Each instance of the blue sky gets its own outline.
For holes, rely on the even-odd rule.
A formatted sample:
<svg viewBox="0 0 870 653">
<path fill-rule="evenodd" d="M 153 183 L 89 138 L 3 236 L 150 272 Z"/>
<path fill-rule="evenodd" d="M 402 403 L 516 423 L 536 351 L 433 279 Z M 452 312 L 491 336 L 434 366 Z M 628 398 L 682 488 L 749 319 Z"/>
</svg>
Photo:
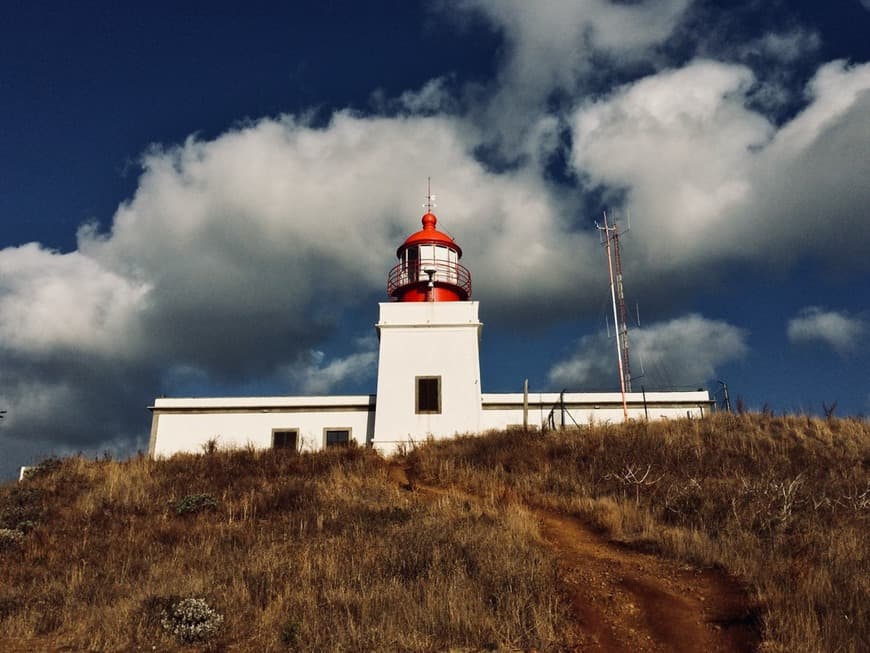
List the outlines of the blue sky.
<svg viewBox="0 0 870 653">
<path fill-rule="evenodd" d="M 605 209 L 632 226 L 622 241 L 627 298 L 642 320 L 631 332 L 636 387 L 716 387 L 719 378 L 749 407 L 817 413 L 836 400 L 840 415 L 870 412 L 870 262 L 870 9 L 867 2 L 712 2 L 699 0 L 535 2 L 516 0 L 465 0 L 457 2 L 346 2 L 246 3 L 152 3 L 120 9 L 110 3 L 7 3 L 0 27 L 0 406 L 8 411 L 0 427 L 1 475 L 50 453 L 110 451 L 122 456 L 147 446 L 150 401 L 160 394 L 369 393 L 375 389 L 377 309 L 397 245 L 418 226 L 430 176 L 440 224 L 461 243 L 485 324 L 481 358 L 484 391 L 517 391 L 528 377 L 533 390 L 592 390 L 616 388 L 614 345 L 605 332 L 608 296 L 605 260 L 594 225 Z"/>
</svg>

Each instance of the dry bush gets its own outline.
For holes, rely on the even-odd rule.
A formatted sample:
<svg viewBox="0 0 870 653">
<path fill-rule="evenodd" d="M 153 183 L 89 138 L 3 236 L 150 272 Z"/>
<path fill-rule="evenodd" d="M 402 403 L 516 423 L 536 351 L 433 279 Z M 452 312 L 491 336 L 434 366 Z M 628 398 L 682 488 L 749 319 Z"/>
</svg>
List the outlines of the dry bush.
<svg viewBox="0 0 870 653">
<path fill-rule="evenodd" d="M 532 503 L 580 515 L 618 540 L 702 564 L 722 566 L 749 585 L 763 611 L 764 651 L 831 651 L 854 652 L 870 650 L 870 547 L 866 546 L 870 514 L 870 422 L 857 419 L 820 419 L 744 413 L 740 415 L 717 414 L 702 420 L 635 422 L 620 426 L 604 425 L 542 435 L 513 431 L 440 442 L 413 451 L 408 458 L 419 478 L 434 483 L 457 485 L 486 496 L 505 492 L 505 487 Z"/>
<path fill-rule="evenodd" d="M 34 524 L 16 545 L 0 552 L 0 640 L 14 650 L 188 650 L 195 638 L 166 627 L 173 606 L 190 597 L 200 598 L 222 618 L 196 645 L 207 649 L 243 651 L 342 650 L 400 651 L 493 648 L 551 650 L 560 648 L 570 627 L 558 588 L 556 566 L 541 545 L 533 518 L 516 506 L 478 506 L 450 497 L 427 502 L 389 481 L 385 462 L 371 451 L 353 448 L 305 455 L 248 449 L 179 456 L 159 462 L 140 457 L 124 462 L 66 459 L 16 485 L 0 486 L 0 526 L 12 529 L 23 520 Z"/>
</svg>

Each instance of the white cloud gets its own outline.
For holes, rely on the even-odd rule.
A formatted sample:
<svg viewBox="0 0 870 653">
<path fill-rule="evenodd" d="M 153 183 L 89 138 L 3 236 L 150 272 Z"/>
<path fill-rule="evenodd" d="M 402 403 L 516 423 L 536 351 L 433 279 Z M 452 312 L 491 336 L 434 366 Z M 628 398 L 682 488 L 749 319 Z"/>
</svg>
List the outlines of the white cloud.
<svg viewBox="0 0 870 653">
<path fill-rule="evenodd" d="M 16 411 L 16 434 L 94 443 L 111 439 L 139 421 L 148 397 L 178 387 L 243 384 L 255 378 L 277 378 L 286 365 L 297 365 L 311 350 L 325 350 L 347 314 L 385 298 L 385 280 L 399 242 L 418 228 L 429 175 L 440 195 L 439 226 L 457 235 L 473 275 L 475 296 L 485 299 L 491 312 L 537 314 L 567 311 L 563 298 L 582 295 L 580 281 L 599 272 L 552 253 L 563 246 L 574 252 L 596 250 L 591 234 L 573 235 L 563 219 L 563 206 L 534 173 L 523 169 L 499 175 L 489 172 L 474 159 L 462 125 L 451 119 L 435 117 L 364 118 L 341 111 L 322 129 L 292 117 L 260 120 L 207 141 L 191 138 L 176 147 L 151 149 L 143 158 L 143 172 L 134 196 L 119 207 L 108 234 L 86 225 L 79 232 L 78 251 L 62 254 L 31 245 L 0 251 L 0 369 L 0 397 Z M 374 353 L 362 350 L 346 358 L 302 369 L 299 384 L 306 392 L 323 391 L 367 374 Z M 98 429 L 92 425 L 108 406 L 117 414 L 131 401 L 126 421 L 112 424 L 108 413 Z M 83 417 L 53 429 L 59 414 L 72 411 Z"/>
<path fill-rule="evenodd" d="M 737 61 L 750 67 L 756 72 L 757 78 L 747 98 L 753 107 L 773 117 L 785 115 L 803 103 L 802 90 L 797 80 L 801 79 L 806 65 L 816 61 L 822 44 L 821 38 L 817 32 L 803 27 L 792 27 L 783 31 L 765 33 L 750 41 L 734 41 L 726 31 L 719 34 L 717 47 L 701 49 L 722 60 Z"/>
<path fill-rule="evenodd" d="M 832 311 L 816 306 L 812 306 L 804 309 L 795 317 L 788 321 L 787 332 L 789 340 L 793 343 L 801 343 L 822 342 L 841 354 L 846 354 L 856 349 L 864 344 L 863 339 L 868 330 L 868 324 L 862 319 L 844 312 Z"/>
<path fill-rule="evenodd" d="M 754 256 L 765 257 L 769 251 L 777 259 L 786 261 L 803 257 L 824 258 L 837 268 L 867 268 L 866 250 L 870 245 L 870 223 L 866 218 L 866 208 L 870 203 L 870 158 L 866 155 L 870 144 L 870 64 L 850 66 L 840 60 L 822 66 L 806 88 L 811 101 L 807 108 L 779 130 L 770 144 L 758 153 L 753 179 L 753 192 L 745 206 L 741 208 L 744 223 L 753 228 L 763 227 L 766 236 L 746 243 Z"/>
<path fill-rule="evenodd" d="M 301 371 L 289 370 L 287 374 L 293 384 L 301 388 L 304 394 L 318 395 L 327 394 L 336 387 L 349 381 L 373 380 L 375 376 L 377 355 L 375 351 L 361 351 L 327 362 L 322 351 L 316 350 L 312 353 L 312 363 Z"/>
<path fill-rule="evenodd" d="M 796 28 L 789 31 L 782 32 L 768 33 L 749 43 L 738 46 L 739 51 L 745 58 L 752 55 L 756 55 L 774 59 L 786 63 L 797 61 L 807 56 L 807 54 L 818 50 L 821 45 L 821 39 L 817 32 L 802 28 Z"/>
<path fill-rule="evenodd" d="M 616 3 L 605 0 L 553 0 L 545 2 L 527 2 L 523 0 L 465 0 L 458 7 L 483 16 L 505 36 L 504 58 L 494 87 L 481 98 L 486 107 L 480 120 L 489 129 L 496 129 L 508 148 L 516 147 L 535 123 L 535 116 L 542 113 L 548 97 L 555 89 L 575 93 L 582 79 L 595 72 L 594 55 L 607 57 L 610 67 L 621 61 L 636 62 L 648 54 L 649 49 L 663 42 L 673 32 L 692 0 L 645 0 L 629 3 Z M 456 4 L 444 3 L 445 8 L 455 12 Z"/>
<path fill-rule="evenodd" d="M 773 130 L 764 118 L 745 109 L 742 96 L 752 83 L 753 77 L 747 68 L 708 61 L 697 61 L 682 69 L 660 73 L 625 87 L 608 99 L 581 106 L 574 115 L 574 143 L 572 158 L 575 167 L 593 183 L 629 189 L 628 207 L 637 217 L 634 226 L 647 252 L 647 264 L 654 268 L 681 267 L 706 260 L 712 247 L 725 255 L 743 250 L 740 235 L 721 228 L 723 219 L 737 206 L 742 207 L 751 190 L 751 148 L 765 144 Z"/>
<path fill-rule="evenodd" d="M 418 226 L 429 175 L 439 196 L 439 226 L 457 236 L 488 318 L 550 322 L 589 311 L 604 288 L 602 254 L 588 215 L 583 214 L 584 191 L 591 186 L 626 192 L 624 208 L 634 215 L 630 254 L 623 261 L 630 290 L 673 295 L 675 285 L 699 284 L 733 261 L 780 263 L 808 256 L 830 257 L 838 267 L 867 266 L 870 194 L 870 66 L 833 62 L 820 68 L 806 90 L 807 107 L 781 128 L 747 107 L 759 81 L 749 67 L 702 59 L 631 82 L 607 95 L 586 96 L 584 89 L 653 56 L 679 25 L 691 0 L 624 2 L 593 0 L 535 3 L 518 0 L 466 0 L 461 7 L 482 16 L 504 34 L 503 61 L 492 84 L 466 89 L 461 103 L 449 93 L 448 74 L 382 104 L 401 115 L 369 117 L 339 110 L 323 128 L 297 116 L 257 120 L 208 140 L 196 138 L 145 153 L 137 191 L 114 214 L 109 234 L 87 225 L 79 231 L 78 251 L 62 254 L 32 244 L 0 251 L 0 401 L 14 409 L 15 432 L 21 436 L 95 443 L 136 438 L 143 398 L 175 386 L 235 385 L 294 371 L 306 390 L 324 392 L 348 380 L 364 379 L 373 365 L 373 347 L 330 360 L 330 341 L 350 314 L 373 307 L 383 290 L 396 245 Z M 633 349 L 642 354 L 649 377 L 660 384 L 697 384 L 746 351 L 745 334 L 734 326 L 693 315 L 632 333 Z M 571 360 L 550 371 L 553 383 L 613 385 L 611 345 L 589 335 Z M 571 164 L 583 187 L 557 186 L 544 180 L 541 163 L 560 148 L 563 106 L 551 115 L 547 102 L 557 91 L 571 108 Z M 796 61 L 813 36 L 799 31 L 764 37 L 751 45 L 768 60 Z M 476 159 L 474 149 L 495 139 L 508 134 L 502 145 L 514 167 L 496 172 Z M 324 351 L 324 360 L 310 361 L 311 351 Z M 658 58 L 644 69 L 661 68 Z"/>
<path fill-rule="evenodd" d="M 870 120 L 870 65 L 850 67 L 836 61 L 821 68 L 807 89 L 812 99 L 807 108 L 778 131 L 760 115 L 746 108 L 746 95 L 755 79 L 747 67 L 697 60 L 680 70 L 663 72 L 630 84 L 601 101 L 581 104 L 573 116 L 574 145 L 571 158 L 578 173 L 594 184 L 627 190 L 625 209 L 634 214 L 635 248 L 641 248 L 644 272 L 658 271 L 689 278 L 711 273 L 720 262 L 747 259 L 774 264 L 803 257 L 836 257 L 837 265 L 867 266 L 863 253 L 870 244 L 870 229 L 863 216 L 870 201 L 870 157 L 866 157 Z"/>
<path fill-rule="evenodd" d="M 638 375 L 642 366 L 646 376 L 637 382 L 649 388 L 664 387 L 697 386 L 716 377 L 716 369 L 726 363 L 742 358 L 748 352 L 746 331 L 723 321 L 707 319 L 695 313 L 671 320 L 631 331 L 629 337 L 632 354 L 632 374 Z M 575 351 L 568 359 L 552 367 L 547 378 L 552 384 L 574 390 L 618 387 L 619 382 L 615 344 L 602 333 L 582 337 Z"/>
<path fill-rule="evenodd" d="M 178 148 L 152 151 L 144 160 L 145 170 L 134 198 L 119 209 L 110 234 L 102 237 L 86 230 L 80 234 L 80 250 L 116 273 L 150 281 L 157 314 L 172 318 L 175 328 L 163 336 L 170 340 L 178 335 L 186 346 L 198 330 L 202 346 L 214 340 L 212 327 L 243 341 L 255 337 L 249 322 L 257 321 L 257 339 L 274 326 L 282 339 L 287 332 L 307 331 L 314 320 L 334 321 L 338 312 L 380 293 L 397 244 L 419 226 L 428 175 L 439 198 L 439 226 L 457 235 L 472 269 L 475 290 L 495 306 L 530 297 L 547 302 L 565 293 L 577 295 L 576 282 L 597 274 L 592 266 L 580 269 L 566 257 L 554 258 L 553 251 L 595 251 L 593 234 L 572 234 L 564 218 L 565 206 L 533 171 L 522 169 L 502 174 L 491 173 L 474 160 L 463 126 L 453 119 L 430 117 L 364 118 L 338 112 L 326 129 L 313 128 L 292 118 L 265 120 L 207 142 L 190 139 Z"/>
<path fill-rule="evenodd" d="M 369 98 L 369 103 L 375 112 L 383 116 L 399 114 L 414 116 L 426 116 L 452 114 L 458 113 L 460 105 L 458 98 L 451 89 L 451 75 L 444 75 L 426 81 L 420 88 L 407 90 L 403 92 L 397 97 L 388 96 L 383 89 L 378 88 L 372 92 Z"/>
<path fill-rule="evenodd" d="M 409 112 L 415 114 L 431 113 L 441 111 L 449 111 L 455 109 L 455 100 L 447 88 L 447 80 L 444 76 L 427 81 L 419 90 L 403 92 L 399 98 L 399 104 Z"/>
<path fill-rule="evenodd" d="M 45 355 L 61 350 L 73 350 L 94 354 L 128 357 L 141 350 L 143 335 L 140 328 L 142 316 L 148 305 L 149 284 L 128 278 L 106 269 L 97 262 L 79 252 L 60 254 L 31 243 L 26 245 L 0 250 L 0 340 L 7 349 L 39 355 Z"/>
</svg>

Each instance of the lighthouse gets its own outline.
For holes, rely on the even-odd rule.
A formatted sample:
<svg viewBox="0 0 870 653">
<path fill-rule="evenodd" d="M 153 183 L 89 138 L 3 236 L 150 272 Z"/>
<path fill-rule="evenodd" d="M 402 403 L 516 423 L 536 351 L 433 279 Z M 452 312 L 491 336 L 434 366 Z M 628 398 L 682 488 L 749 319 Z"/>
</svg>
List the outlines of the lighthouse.
<svg viewBox="0 0 870 653">
<path fill-rule="evenodd" d="M 379 350 L 375 420 L 372 446 L 384 453 L 392 453 L 399 446 L 438 437 L 449 437 L 458 433 L 473 433 L 479 431 L 481 408 L 479 341 L 482 325 L 478 316 L 478 302 L 471 300 L 471 274 L 460 262 L 463 250 L 453 238 L 439 229 L 430 195 L 420 230 L 410 235 L 397 249 L 398 262 L 387 275 L 387 292 L 392 301 L 380 303 L 378 324 Z"/>
<path fill-rule="evenodd" d="M 379 353 L 376 394 L 315 396 L 159 397 L 150 408 L 153 414 L 148 454 L 161 458 L 182 452 L 198 452 L 213 446 L 281 449 L 288 453 L 354 445 L 372 447 L 387 455 L 415 443 L 496 429 L 559 428 L 596 422 L 702 416 L 713 404 L 707 391 L 671 391 L 559 393 L 481 393 L 479 346 L 482 325 L 478 316 L 478 301 L 473 301 L 471 272 L 461 263 L 462 249 L 452 237 L 440 229 L 430 194 L 420 229 L 407 237 L 396 249 L 397 263 L 388 271 L 386 289 L 389 301 L 380 302 L 378 323 Z"/>
</svg>

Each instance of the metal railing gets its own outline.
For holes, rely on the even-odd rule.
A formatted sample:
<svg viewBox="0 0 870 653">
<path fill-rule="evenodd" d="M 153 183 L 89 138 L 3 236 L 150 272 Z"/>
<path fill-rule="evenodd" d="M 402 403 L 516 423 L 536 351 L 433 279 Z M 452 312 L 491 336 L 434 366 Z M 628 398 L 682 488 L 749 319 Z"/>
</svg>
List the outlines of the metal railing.
<svg viewBox="0 0 870 653">
<path fill-rule="evenodd" d="M 432 271 L 432 282 L 437 283 L 444 283 L 456 286 L 471 297 L 471 274 L 465 267 L 458 263 L 435 260 L 420 259 L 409 263 L 402 262 L 397 265 L 389 272 L 387 284 L 387 292 L 391 297 L 394 292 L 401 288 L 423 282 L 428 283 L 430 279 L 429 272 Z"/>
</svg>

